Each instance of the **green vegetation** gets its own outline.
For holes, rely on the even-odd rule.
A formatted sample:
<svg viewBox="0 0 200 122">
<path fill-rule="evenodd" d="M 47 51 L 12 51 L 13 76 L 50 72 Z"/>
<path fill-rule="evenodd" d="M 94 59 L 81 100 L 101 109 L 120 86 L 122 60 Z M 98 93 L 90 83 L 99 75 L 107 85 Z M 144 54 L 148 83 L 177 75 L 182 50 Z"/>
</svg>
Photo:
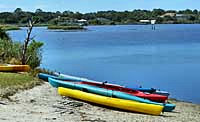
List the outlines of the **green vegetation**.
<svg viewBox="0 0 200 122">
<path fill-rule="evenodd" d="M 24 58 L 25 63 L 24 64 L 26 64 L 30 65 L 32 69 L 30 73 L 23 74 L 9 73 L 1 73 L 0 71 L 0 98 L 9 98 L 9 96 L 15 94 L 17 91 L 31 88 L 37 85 L 41 84 L 41 83 L 37 78 L 33 77 L 36 76 L 36 73 L 43 71 L 36 68 L 41 64 L 42 54 L 41 55 L 42 50 L 41 47 L 43 46 L 43 42 L 37 42 L 31 37 L 31 33 L 33 25 L 36 21 L 29 20 L 29 23 L 27 32 L 27 36 L 24 42 L 24 43 L 17 42 L 13 42 L 6 32 L 6 30 L 10 30 L 12 26 L 1 26 L 0 29 L 0 65 L 7 64 L 23 64 L 22 58 L 22 57 L 26 57 Z"/>
<path fill-rule="evenodd" d="M 1 97 L 5 98 L 9 98 L 7 97 L 10 96 L 16 93 L 17 91 L 22 90 L 33 88 L 33 87 L 42 83 L 38 79 L 28 75 L 29 74 L 25 74 L 9 73 L 0 73 L 0 99 Z"/>
<path fill-rule="evenodd" d="M 22 63 L 21 58 L 22 60 L 22 54 L 24 45 L 22 43 L 18 42 L 13 42 L 5 31 L 6 30 L 4 30 L 0 28 L 0 63 L 16 64 L 20 64 Z M 27 57 L 27 61 L 26 64 L 30 65 L 32 69 L 34 69 L 40 65 L 42 57 L 42 49 L 43 43 L 41 42 L 36 42 L 35 40 L 31 40 L 30 44 L 27 45 L 27 50 L 25 56 Z"/>
<path fill-rule="evenodd" d="M 0 39 L 0 63 L 17 64 L 21 64 L 21 56 L 22 48 L 22 44 L 18 42 L 13 42 L 10 40 L 6 40 Z M 35 40 L 33 41 L 32 41 L 28 47 L 27 54 L 28 56 L 29 54 L 29 59 L 27 63 L 27 64 L 31 66 L 32 70 L 33 69 L 39 66 L 41 62 L 42 57 L 41 53 L 42 51 L 41 46 L 42 48 L 43 44 L 42 42 L 36 42 Z"/>
<path fill-rule="evenodd" d="M 5 63 L 16 64 L 20 64 L 20 58 L 21 48 L 21 44 L 16 42 L 17 43 L 13 43 L 11 40 L 1 39 L 0 40 L 0 63 Z"/>
<path fill-rule="evenodd" d="M 27 64 L 31 66 L 33 70 L 28 74 L 29 73 L 25 74 L 7 73 L 1 73 L 0 71 L 0 99 L 1 97 L 6 98 L 8 98 L 8 96 L 15 94 L 17 91 L 31 88 L 42 83 L 37 79 L 32 76 L 36 76 L 36 73 L 43 71 L 41 70 L 34 69 L 39 66 L 41 61 L 41 48 L 43 44 L 43 43 L 33 40 L 28 46 L 27 51 L 27 55 L 29 55 L 30 56 L 28 61 Z M 18 42 L 12 42 L 9 37 L 5 32 L 6 31 L 1 30 L 0 33 L 0 65 L 2 65 L 6 63 L 13 64 L 21 64 L 21 60 L 22 44 Z"/>
<path fill-rule="evenodd" d="M 33 69 L 39 66 L 40 66 L 42 58 L 42 49 L 43 43 L 41 42 L 36 42 L 34 39 L 28 46 L 27 52 L 27 56 L 29 56 L 29 60 L 28 60 L 27 64 L 30 65 L 31 68 Z"/>
<path fill-rule="evenodd" d="M 6 31 L 13 30 L 20 30 L 20 28 L 18 26 L 14 25 L 0 25 L 0 28 Z"/>
<path fill-rule="evenodd" d="M 52 25 L 48 26 L 48 29 L 55 29 L 68 30 L 81 30 L 86 29 L 82 26 L 75 25 L 73 26 L 63 26 L 55 25 Z"/>
<path fill-rule="evenodd" d="M 177 11 L 176 10 L 172 10 L 154 9 L 150 11 L 151 10 L 141 10 L 139 9 L 131 11 L 101 11 L 83 14 L 83 13 L 69 11 L 59 12 L 60 11 L 54 12 L 46 12 L 40 9 L 38 9 L 34 12 L 26 12 L 19 8 L 18 8 L 13 12 L 1 12 L 0 15 L 0 24 L 7 24 L 24 25 L 26 24 L 28 19 L 32 17 L 39 20 L 38 21 L 37 25 L 56 25 L 63 22 L 66 23 L 76 23 L 77 21 L 78 20 L 83 19 L 87 20 L 87 24 L 92 25 L 117 24 L 138 24 L 139 20 L 152 19 L 156 19 L 158 24 L 159 23 L 200 23 L 200 11 L 196 10 L 191 10 L 189 9 Z"/>
</svg>

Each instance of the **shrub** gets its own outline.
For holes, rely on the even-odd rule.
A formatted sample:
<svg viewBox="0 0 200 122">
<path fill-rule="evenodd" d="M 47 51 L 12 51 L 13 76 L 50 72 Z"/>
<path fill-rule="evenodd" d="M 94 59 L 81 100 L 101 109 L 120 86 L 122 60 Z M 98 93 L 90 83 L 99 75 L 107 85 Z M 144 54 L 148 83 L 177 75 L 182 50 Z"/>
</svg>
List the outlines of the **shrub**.
<svg viewBox="0 0 200 122">
<path fill-rule="evenodd" d="M 6 40 L 0 39 L 0 62 L 4 63 L 17 64 L 21 64 L 22 44 L 18 42 L 13 42 L 9 40 Z M 29 57 L 27 64 L 33 69 L 39 66 L 40 66 L 42 58 L 42 49 L 43 43 L 41 42 L 37 42 L 34 40 L 33 40 L 28 47 L 26 56 Z"/>
<path fill-rule="evenodd" d="M 12 41 L 8 40 L 0 39 L 0 56 L 1 62 L 8 63 L 9 63 L 9 61 L 13 58 L 17 59 L 16 60 L 20 58 L 21 46 L 21 44 L 19 43 L 13 43 Z"/>
<path fill-rule="evenodd" d="M 29 58 L 27 64 L 31 66 L 30 67 L 34 69 L 35 68 L 39 66 L 40 66 L 42 58 L 42 48 L 40 48 L 44 45 L 43 44 L 42 42 L 37 42 L 34 40 L 33 40 L 28 47 L 27 52 L 27 57 Z"/>
<path fill-rule="evenodd" d="M 0 63 L 18 64 L 22 64 L 22 57 L 25 56 L 26 62 L 24 63 L 30 65 L 31 68 L 34 69 L 39 66 L 40 66 L 42 58 L 42 49 L 43 43 L 42 42 L 38 42 L 34 40 L 31 39 L 30 43 L 31 44 L 27 43 L 27 50 L 25 54 L 21 53 L 24 51 L 22 47 L 24 47 L 25 46 L 21 43 L 17 42 L 13 42 L 5 31 L 4 29 L 0 28 Z M 34 22 L 30 21 L 29 22 L 31 29 L 29 28 L 30 29 L 28 35 L 29 33 L 28 37 L 30 38 L 30 36 Z"/>
</svg>

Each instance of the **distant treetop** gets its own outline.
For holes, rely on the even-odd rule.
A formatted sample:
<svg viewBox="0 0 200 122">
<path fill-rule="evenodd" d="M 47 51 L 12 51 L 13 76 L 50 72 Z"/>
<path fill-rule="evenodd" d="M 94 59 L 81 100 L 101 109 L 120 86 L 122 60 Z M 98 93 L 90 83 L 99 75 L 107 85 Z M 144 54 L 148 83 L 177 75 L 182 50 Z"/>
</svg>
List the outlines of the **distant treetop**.
<svg viewBox="0 0 200 122">
<path fill-rule="evenodd" d="M 22 8 L 17 8 L 13 13 L 11 12 L 1 12 L 0 15 L 0 24 L 26 24 L 28 18 L 32 17 L 37 18 L 38 18 L 39 22 L 39 24 L 48 24 L 57 23 L 56 20 L 58 18 L 68 18 L 71 20 L 79 20 L 84 19 L 88 21 L 88 24 L 100 25 L 107 24 L 139 24 L 140 19 L 141 20 L 158 20 L 155 22 L 160 23 L 200 23 L 200 11 L 196 10 L 191 10 L 189 9 L 177 11 L 178 10 L 166 10 L 162 9 L 144 10 L 138 9 L 130 11 L 116 11 L 112 10 L 106 11 L 102 11 L 87 13 L 74 12 L 67 10 L 63 12 L 58 11 L 54 12 L 46 12 L 41 9 L 36 9 L 36 11 L 34 12 L 26 12 L 21 9 Z"/>
</svg>

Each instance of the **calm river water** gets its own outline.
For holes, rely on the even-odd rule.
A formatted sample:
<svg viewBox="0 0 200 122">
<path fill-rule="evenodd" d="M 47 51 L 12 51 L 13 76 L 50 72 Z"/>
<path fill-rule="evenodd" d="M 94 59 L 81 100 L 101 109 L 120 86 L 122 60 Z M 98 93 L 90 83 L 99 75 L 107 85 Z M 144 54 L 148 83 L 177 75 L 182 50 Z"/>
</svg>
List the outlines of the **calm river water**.
<svg viewBox="0 0 200 122">
<path fill-rule="evenodd" d="M 42 67 L 68 74 L 85 77 L 96 80 L 103 81 L 107 81 L 131 87 L 139 86 L 159 88 L 159 89 L 168 91 L 171 93 L 171 97 L 200 104 L 200 29 L 200 25 L 196 24 L 192 25 L 188 24 L 186 25 L 156 25 L 156 30 L 151 30 L 151 25 L 137 25 L 115 26 L 88 26 L 88 31 L 76 31 L 72 32 L 58 31 L 51 31 L 44 27 L 38 27 L 34 29 L 33 34 L 36 40 L 44 42 Z M 24 40 L 26 33 L 25 27 L 21 30 L 15 31 L 8 31 L 13 40 L 20 41 Z"/>
</svg>

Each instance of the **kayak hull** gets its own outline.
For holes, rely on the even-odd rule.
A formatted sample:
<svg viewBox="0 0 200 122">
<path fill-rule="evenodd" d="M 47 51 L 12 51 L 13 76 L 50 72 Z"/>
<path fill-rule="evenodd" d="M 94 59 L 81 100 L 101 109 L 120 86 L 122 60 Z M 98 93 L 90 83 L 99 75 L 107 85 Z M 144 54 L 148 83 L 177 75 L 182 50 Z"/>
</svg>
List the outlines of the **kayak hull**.
<svg viewBox="0 0 200 122">
<path fill-rule="evenodd" d="M 73 76 L 63 77 L 59 77 L 55 75 L 54 77 L 54 75 L 50 75 L 42 73 L 41 73 L 37 75 L 39 76 L 38 77 L 43 80 L 48 81 L 48 78 L 54 78 L 52 79 L 62 80 L 67 82 L 68 80 L 73 80 L 74 81 L 72 82 L 77 82 L 81 84 L 85 84 L 95 86 L 102 88 L 108 89 L 110 90 L 114 90 L 123 92 L 133 95 L 146 99 L 147 99 L 158 102 L 162 102 L 164 103 L 167 99 L 169 97 L 155 94 L 146 94 L 140 91 L 135 90 L 128 88 L 126 88 L 122 86 L 115 85 L 99 82 L 85 81 L 79 82 L 78 79 L 74 78 Z M 75 80 L 72 79 L 77 79 Z"/>
<path fill-rule="evenodd" d="M 48 82 L 48 78 L 51 78 L 61 80 L 65 80 L 72 81 L 70 79 L 62 77 L 59 77 L 55 75 L 51 75 L 43 73 L 39 73 L 38 76 L 38 78 Z M 73 80 L 73 82 L 80 82 L 77 80 Z"/>
<path fill-rule="evenodd" d="M 57 88 L 58 87 L 63 87 L 68 88 L 75 89 L 88 92 L 91 93 L 97 94 L 110 97 L 114 97 L 124 99 L 131 100 L 143 103 L 152 104 L 163 106 L 164 106 L 164 110 L 165 112 L 169 112 L 173 110 L 174 108 L 175 110 L 175 105 L 173 104 L 161 103 L 155 102 L 145 99 L 128 94 L 123 92 L 112 90 L 110 90 L 106 89 L 93 86 L 84 84 L 78 84 L 74 82 L 68 82 L 54 79 L 50 78 L 48 80 L 49 82 L 52 86 Z"/>
<path fill-rule="evenodd" d="M 147 99 L 158 102 L 164 102 L 169 98 L 166 96 L 155 94 L 150 94 L 148 93 L 146 94 L 140 91 L 131 89 L 130 88 L 126 88 L 121 86 L 122 87 L 118 86 L 109 85 L 102 83 L 104 84 L 100 83 L 102 84 L 98 83 L 88 82 L 83 81 L 85 82 L 81 82 L 79 83 L 84 84 L 96 86 L 102 88 L 108 89 L 110 90 L 114 90 L 127 93 L 132 95 L 146 99 Z"/>
<path fill-rule="evenodd" d="M 28 72 L 30 70 L 30 66 L 28 65 L 7 65 L 5 66 L 0 66 L 0 72 Z"/>
<path fill-rule="evenodd" d="M 59 77 L 60 78 L 64 78 L 70 81 L 77 81 L 81 82 L 81 81 L 93 83 L 98 83 L 102 84 L 104 82 L 100 82 L 93 80 L 92 80 L 85 78 L 78 77 L 69 75 L 61 74 L 56 73 Z M 106 83 L 108 85 L 117 86 L 115 87 L 119 86 L 117 87 L 123 87 L 121 86 L 116 84 Z"/>
<path fill-rule="evenodd" d="M 99 82 L 92 80 L 90 80 L 86 78 L 77 77 L 69 75 L 62 74 L 56 73 L 59 77 L 64 78 L 67 80 L 82 81 L 93 83 L 98 83 L 102 84 L 104 82 Z M 130 89 L 137 90 L 142 92 L 146 92 L 154 94 L 163 95 L 167 97 L 171 94 L 167 93 L 169 92 L 157 90 L 153 88 L 132 88 Z M 124 87 L 119 85 L 106 83 L 106 85 L 110 85 L 118 87 Z"/>
<path fill-rule="evenodd" d="M 163 109 L 163 106 L 156 105 L 150 104 L 141 103 L 128 100 L 126 100 L 115 98 L 107 97 L 90 93 L 84 92 L 78 90 L 74 90 L 66 88 L 59 87 L 58 89 L 58 93 L 63 96 L 66 96 L 77 99 L 94 103 L 107 106 L 116 108 L 130 111 L 142 113 L 154 115 L 160 115 Z"/>
</svg>

